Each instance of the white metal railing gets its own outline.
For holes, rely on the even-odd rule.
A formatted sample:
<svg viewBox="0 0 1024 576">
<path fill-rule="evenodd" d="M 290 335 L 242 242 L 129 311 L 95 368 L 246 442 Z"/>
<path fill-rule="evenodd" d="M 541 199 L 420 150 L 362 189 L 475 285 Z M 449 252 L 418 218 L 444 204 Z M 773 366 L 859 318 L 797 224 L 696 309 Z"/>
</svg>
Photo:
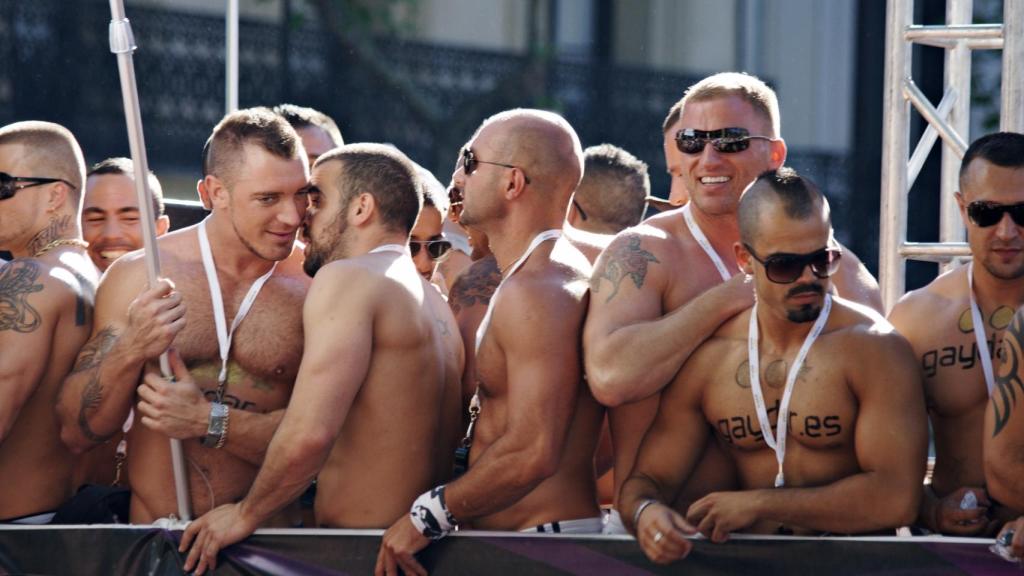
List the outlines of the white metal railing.
<svg viewBox="0 0 1024 576">
<path fill-rule="evenodd" d="M 968 144 L 971 91 L 971 50 L 1002 49 L 1001 130 L 1024 132 L 1024 8 L 1024 0 L 1004 0 L 1004 24 L 972 24 L 973 0 L 947 0 L 946 26 L 913 25 L 913 0 L 889 0 L 887 9 L 880 223 L 879 272 L 883 303 L 888 310 L 905 291 L 905 259 L 933 261 L 946 266 L 953 258 L 970 255 L 954 194 L 958 187 L 959 165 Z M 936 243 L 907 242 L 908 194 L 937 138 L 943 141 L 940 212 L 940 241 Z M 938 106 L 934 106 L 914 83 L 912 76 L 912 45 L 916 44 L 945 48 L 944 95 Z M 928 126 L 910 155 L 910 121 L 911 105 L 928 122 Z"/>
</svg>

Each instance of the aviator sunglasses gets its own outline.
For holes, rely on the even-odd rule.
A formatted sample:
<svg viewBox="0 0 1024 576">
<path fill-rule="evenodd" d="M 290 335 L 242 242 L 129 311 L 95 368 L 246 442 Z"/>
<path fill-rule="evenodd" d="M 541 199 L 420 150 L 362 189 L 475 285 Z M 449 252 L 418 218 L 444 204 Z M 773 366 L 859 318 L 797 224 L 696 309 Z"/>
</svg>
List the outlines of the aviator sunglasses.
<svg viewBox="0 0 1024 576">
<path fill-rule="evenodd" d="M 419 252 L 421 248 L 425 248 L 431 259 L 438 259 L 450 250 L 452 246 L 449 241 L 441 239 L 436 239 L 432 240 L 409 240 L 409 247 L 411 256 L 415 257 Z"/>
<path fill-rule="evenodd" d="M 482 160 L 478 159 L 473 151 L 468 147 L 463 147 L 460 153 L 460 163 L 464 172 L 468 176 L 474 172 L 478 164 L 487 164 L 499 166 L 511 169 L 518 169 L 521 171 L 523 170 L 517 166 L 509 164 Z M 529 184 L 531 179 L 523 172 L 525 182 Z"/>
<path fill-rule="evenodd" d="M 970 220 L 980 227 L 989 227 L 997 224 L 1002 220 L 1004 213 L 1009 213 L 1014 223 L 1018 226 L 1024 226 L 1024 203 L 1010 204 L 1002 204 L 986 201 L 974 201 L 967 205 L 967 213 Z"/>
<path fill-rule="evenodd" d="M 830 277 L 838 270 L 841 254 L 841 250 L 833 248 L 826 248 L 807 254 L 774 254 L 762 260 L 749 245 L 744 244 L 746 249 L 754 259 L 764 266 L 768 279 L 774 283 L 783 284 L 793 283 L 802 275 L 805 268 L 809 266 L 814 276 L 823 279 Z"/>
<path fill-rule="evenodd" d="M 72 184 L 63 179 L 58 178 L 28 177 L 13 176 L 4 172 L 0 172 L 0 201 L 12 198 L 19 190 L 57 182 L 62 182 L 73 188 L 75 188 Z M 16 184 L 22 181 L 24 184 Z"/>
<path fill-rule="evenodd" d="M 750 135 L 748 129 L 737 127 L 728 127 L 717 130 L 706 131 L 689 128 L 679 130 L 676 134 L 675 139 L 678 150 L 686 154 L 694 155 L 702 152 L 709 142 L 718 153 L 737 153 L 745 150 L 749 147 L 751 139 L 762 139 L 772 141 L 771 137 L 759 135 Z"/>
</svg>

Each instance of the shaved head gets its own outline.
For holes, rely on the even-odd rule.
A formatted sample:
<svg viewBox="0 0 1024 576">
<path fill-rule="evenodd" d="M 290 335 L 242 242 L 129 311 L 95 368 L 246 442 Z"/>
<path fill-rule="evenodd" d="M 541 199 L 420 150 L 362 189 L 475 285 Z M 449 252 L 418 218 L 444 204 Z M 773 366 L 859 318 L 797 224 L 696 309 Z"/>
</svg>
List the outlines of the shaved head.
<svg viewBox="0 0 1024 576">
<path fill-rule="evenodd" d="M 738 209 L 738 218 L 741 241 L 752 247 L 758 235 L 761 219 L 774 213 L 775 209 L 781 209 L 785 216 L 794 220 L 805 220 L 825 210 L 826 219 L 830 220 L 828 203 L 817 186 L 810 180 L 801 176 L 793 168 L 783 167 L 776 170 L 766 171 L 759 176 L 742 195 Z"/>
<path fill-rule="evenodd" d="M 63 179 L 71 184 L 74 189 L 69 192 L 70 202 L 76 210 L 78 207 L 85 178 L 85 163 L 81 149 L 72 133 L 64 127 L 54 123 L 38 121 L 26 121 L 8 125 L 0 129 L 0 145 L 9 145 L 20 146 L 22 150 L 18 157 L 32 167 L 33 174 L 16 174 L 16 176 L 25 176 Z"/>
<path fill-rule="evenodd" d="M 494 146 L 494 151 L 499 152 L 504 161 L 522 168 L 531 183 L 542 189 L 564 193 L 567 199 L 580 182 L 583 171 L 583 152 L 578 136 L 570 124 L 560 115 L 546 111 L 530 109 L 515 109 L 494 115 L 486 120 L 477 133 L 487 130 L 499 130 L 503 137 Z"/>
</svg>

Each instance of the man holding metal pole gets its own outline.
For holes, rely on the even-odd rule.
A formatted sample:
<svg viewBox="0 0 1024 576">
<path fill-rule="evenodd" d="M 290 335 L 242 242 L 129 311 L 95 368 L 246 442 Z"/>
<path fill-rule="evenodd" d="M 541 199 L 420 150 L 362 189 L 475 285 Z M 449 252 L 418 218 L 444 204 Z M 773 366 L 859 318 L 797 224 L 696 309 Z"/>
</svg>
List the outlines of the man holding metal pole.
<svg viewBox="0 0 1024 576">
<path fill-rule="evenodd" d="M 0 129 L 0 249 L 11 251 L 14 259 L 0 267 L 0 461 L 0 474 L 6 482 L 0 494 L 0 522 L 43 525 L 51 520 L 53 510 L 68 497 L 72 460 L 60 441 L 59 428 L 51 412 L 63 378 L 70 369 L 76 353 L 89 336 L 98 273 L 86 253 L 79 223 L 85 168 L 80 147 L 68 129 L 46 122 L 20 122 Z"/>
<path fill-rule="evenodd" d="M 134 404 L 137 420 L 128 435 L 128 468 L 132 493 L 131 521 L 144 524 L 176 512 L 167 438 L 181 439 L 188 466 L 192 509 L 200 514 L 221 503 L 239 500 L 248 490 L 290 395 L 302 353 L 301 307 L 310 282 L 301 267 L 302 254 L 294 249 L 296 234 L 306 212 L 308 168 L 300 139 L 287 122 L 268 109 L 254 108 L 229 114 L 216 126 L 204 150 L 204 177 L 199 186 L 212 205 L 212 214 L 200 224 L 165 235 L 157 241 L 164 279 L 148 289 L 143 253 L 125 255 L 109 268 L 99 289 L 93 335 L 80 354 L 58 406 L 64 441 L 75 451 L 86 450 L 116 434 Z M 177 382 L 170 382 L 152 370 L 140 381 L 144 368 L 171 346 L 170 364 Z"/>
</svg>

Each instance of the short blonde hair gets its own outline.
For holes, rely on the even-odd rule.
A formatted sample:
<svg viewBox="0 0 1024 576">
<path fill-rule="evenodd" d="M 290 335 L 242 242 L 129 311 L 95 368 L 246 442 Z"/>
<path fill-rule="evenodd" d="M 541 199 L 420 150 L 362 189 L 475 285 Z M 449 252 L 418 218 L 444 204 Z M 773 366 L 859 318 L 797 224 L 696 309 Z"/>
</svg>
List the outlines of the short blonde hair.
<svg viewBox="0 0 1024 576">
<path fill-rule="evenodd" d="M 707 77 L 688 88 L 683 97 L 677 104 L 680 116 L 688 102 L 701 102 L 731 96 L 738 96 L 750 104 L 754 110 L 768 121 L 772 132 L 769 136 L 777 138 L 781 136 L 780 116 L 777 96 L 774 90 L 757 77 L 745 73 L 729 72 L 723 72 Z"/>
<path fill-rule="evenodd" d="M 24 176 L 59 178 L 71 184 L 75 188 L 71 192 L 71 199 L 80 200 L 85 178 L 85 164 L 82 151 L 73 134 L 66 128 L 58 124 L 41 121 L 24 121 L 7 125 L 0 129 L 0 145 L 19 145 L 24 147 L 27 161 L 39 172 L 32 174 L 18 174 Z"/>
</svg>

